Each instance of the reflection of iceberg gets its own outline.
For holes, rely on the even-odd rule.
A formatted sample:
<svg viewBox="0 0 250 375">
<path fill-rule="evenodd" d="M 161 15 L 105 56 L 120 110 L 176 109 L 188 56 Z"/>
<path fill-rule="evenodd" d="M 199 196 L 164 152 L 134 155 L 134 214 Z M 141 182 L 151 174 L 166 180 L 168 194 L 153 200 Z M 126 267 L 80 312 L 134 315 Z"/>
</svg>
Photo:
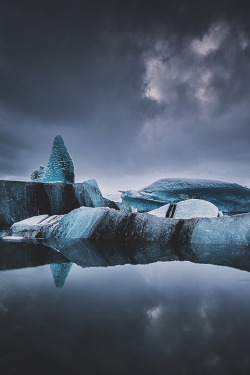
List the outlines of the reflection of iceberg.
<svg viewBox="0 0 250 375">
<path fill-rule="evenodd" d="M 50 247 L 38 242 L 34 243 L 30 241 L 15 242 L 8 241 L 4 241 L 0 240 L 0 270 L 5 270 L 16 269 L 20 268 L 33 267 L 54 263 L 64 263 L 68 261 L 62 254 Z"/>
<path fill-rule="evenodd" d="M 185 259 L 190 261 L 195 260 L 192 253 L 188 248 L 184 248 L 185 255 L 180 252 L 173 246 L 164 246 L 160 243 L 156 242 L 155 243 L 135 242 L 128 243 L 109 241 L 92 241 L 84 239 L 73 240 L 69 239 L 49 239 L 47 240 L 41 240 L 43 244 L 58 251 L 71 262 L 75 263 L 83 267 L 114 266 L 128 264 L 147 264 L 159 261 L 166 261 L 181 260 Z"/>
<path fill-rule="evenodd" d="M 50 264 L 50 268 L 52 273 L 55 285 L 58 288 L 62 288 L 64 284 L 72 265 L 72 263 L 64 263 L 60 264 Z"/>
<path fill-rule="evenodd" d="M 192 252 L 196 260 L 192 260 L 196 263 L 218 265 L 231 267 L 247 271 L 250 271 L 250 246 L 237 245 L 237 244 L 231 246 L 206 244 L 191 244 Z"/>
<path fill-rule="evenodd" d="M 250 246 L 238 245 L 236 244 L 231 246 L 225 245 L 194 244 L 188 245 L 183 245 L 175 243 L 171 243 L 167 245 L 157 242 L 153 243 L 143 242 L 133 242 L 129 243 L 109 241 L 108 242 L 100 241 L 60 239 L 53 239 L 49 240 L 41 240 L 45 245 L 59 251 L 66 258 L 71 262 L 73 262 L 83 267 L 111 266 L 129 264 L 147 264 L 162 261 L 190 261 L 195 263 L 210 264 L 233 267 L 243 270 L 250 271 Z"/>
<path fill-rule="evenodd" d="M 182 244 L 175 241 L 166 244 L 158 242 L 133 241 L 128 243 L 121 241 L 102 241 L 98 240 L 92 241 L 85 239 L 46 239 L 38 240 L 18 242 L 0 241 L 0 270 L 37 266 L 45 264 L 54 264 L 51 268 L 55 283 L 59 287 L 63 285 L 73 262 L 82 267 L 102 267 L 129 264 L 147 264 L 162 261 L 190 261 L 196 263 L 202 263 L 233 267 L 243 270 L 250 271 L 250 246 L 236 244 L 232 245 L 214 244 L 199 244 L 195 243 L 187 244 Z"/>
</svg>

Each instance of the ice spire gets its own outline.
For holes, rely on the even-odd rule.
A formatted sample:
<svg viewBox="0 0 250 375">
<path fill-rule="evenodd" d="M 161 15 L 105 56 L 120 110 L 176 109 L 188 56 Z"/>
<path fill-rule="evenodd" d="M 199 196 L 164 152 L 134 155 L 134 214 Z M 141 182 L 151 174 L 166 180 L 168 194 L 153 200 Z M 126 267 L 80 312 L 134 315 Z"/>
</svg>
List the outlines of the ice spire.
<svg viewBox="0 0 250 375">
<path fill-rule="evenodd" d="M 59 135 L 57 135 L 54 140 L 49 160 L 43 177 L 41 181 L 44 182 L 54 182 L 59 181 L 67 183 L 74 183 L 74 166 L 71 158 L 64 144 L 63 138 Z"/>
</svg>

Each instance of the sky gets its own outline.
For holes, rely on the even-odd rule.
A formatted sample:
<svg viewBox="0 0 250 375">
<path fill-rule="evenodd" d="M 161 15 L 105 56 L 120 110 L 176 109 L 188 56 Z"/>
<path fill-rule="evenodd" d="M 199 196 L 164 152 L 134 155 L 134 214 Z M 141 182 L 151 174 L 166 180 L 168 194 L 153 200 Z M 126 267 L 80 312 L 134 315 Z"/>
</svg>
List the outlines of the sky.
<svg viewBox="0 0 250 375">
<path fill-rule="evenodd" d="M 250 187 L 249 163 L 250 159 L 250 12 L 245 1 L 178 1 L 159 0 L 107 1 L 86 0 L 82 1 L 20 1 L 2 0 L 0 6 L 0 179 L 23 180 L 28 181 L 33 170 L 47 163 L 54 137 L 60 133 L 75 165 L 76 182 L 81 182 L 90 178 L 96 178 L 104 194 L 114 193 L 118 190 L 139 189 L 160 178 L 174 177 L 205 178 L 236 182 Z"/>
</svg>

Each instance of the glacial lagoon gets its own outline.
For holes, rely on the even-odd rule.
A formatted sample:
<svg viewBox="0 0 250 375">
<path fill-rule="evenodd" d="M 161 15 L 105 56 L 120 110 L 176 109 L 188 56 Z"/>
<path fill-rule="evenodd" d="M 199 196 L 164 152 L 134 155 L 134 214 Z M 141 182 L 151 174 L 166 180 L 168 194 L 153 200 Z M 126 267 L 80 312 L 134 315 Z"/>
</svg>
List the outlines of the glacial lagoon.
<svg viewBox="0 0 250 375">
<path fill-rule="evenodd" d="M 0 368 L 3 375 L 36 374 L 100 374 L 105 375 L 150 374 L 250 374 L 250 247 L 226 247 L 217 246 L 188 248 L 166 248 L 156 244 L 131 243 L 125 246 L 120 243 L 94 243 L 88 240 L 62 241 L 58 240 L 46 241 L 0 241 Z"/>
</svg>

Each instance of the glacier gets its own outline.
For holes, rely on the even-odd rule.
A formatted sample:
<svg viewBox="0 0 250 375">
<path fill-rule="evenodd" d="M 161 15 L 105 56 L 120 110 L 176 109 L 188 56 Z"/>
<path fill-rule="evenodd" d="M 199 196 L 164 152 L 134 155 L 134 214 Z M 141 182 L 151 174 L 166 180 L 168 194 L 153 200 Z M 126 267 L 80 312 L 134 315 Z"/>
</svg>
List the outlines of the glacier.
<svg viewBox="0 0 250 375">
<path fill-rule="evenodd" d="M 64 143 L 63 138 L 59 135 L 57 135 L 54 140 L 51 152 L 47 166 L 44 174 L 40 182 L 58 182 L 58 181 L 66 183 L 74 183 L 75 178 L 74 173 L 74 166 L 71 158 Z"/>
<path fill-rule="evenodd" d="M 150 185 L 137 191 L 132 190 L 122 191 L 122 202 L 126 204 L 137 208 L 138 212 L 147 212 L 158 208 L 166 204 L 172 204 L 189 199 L 202 199 L 212 203 L 219 208 L 218 209 L 224 213 L 236 214 L 250 211 L 250 189 L 237 184 L 214 180 L 166 178 L 158 180 Z"/>
</svg>

